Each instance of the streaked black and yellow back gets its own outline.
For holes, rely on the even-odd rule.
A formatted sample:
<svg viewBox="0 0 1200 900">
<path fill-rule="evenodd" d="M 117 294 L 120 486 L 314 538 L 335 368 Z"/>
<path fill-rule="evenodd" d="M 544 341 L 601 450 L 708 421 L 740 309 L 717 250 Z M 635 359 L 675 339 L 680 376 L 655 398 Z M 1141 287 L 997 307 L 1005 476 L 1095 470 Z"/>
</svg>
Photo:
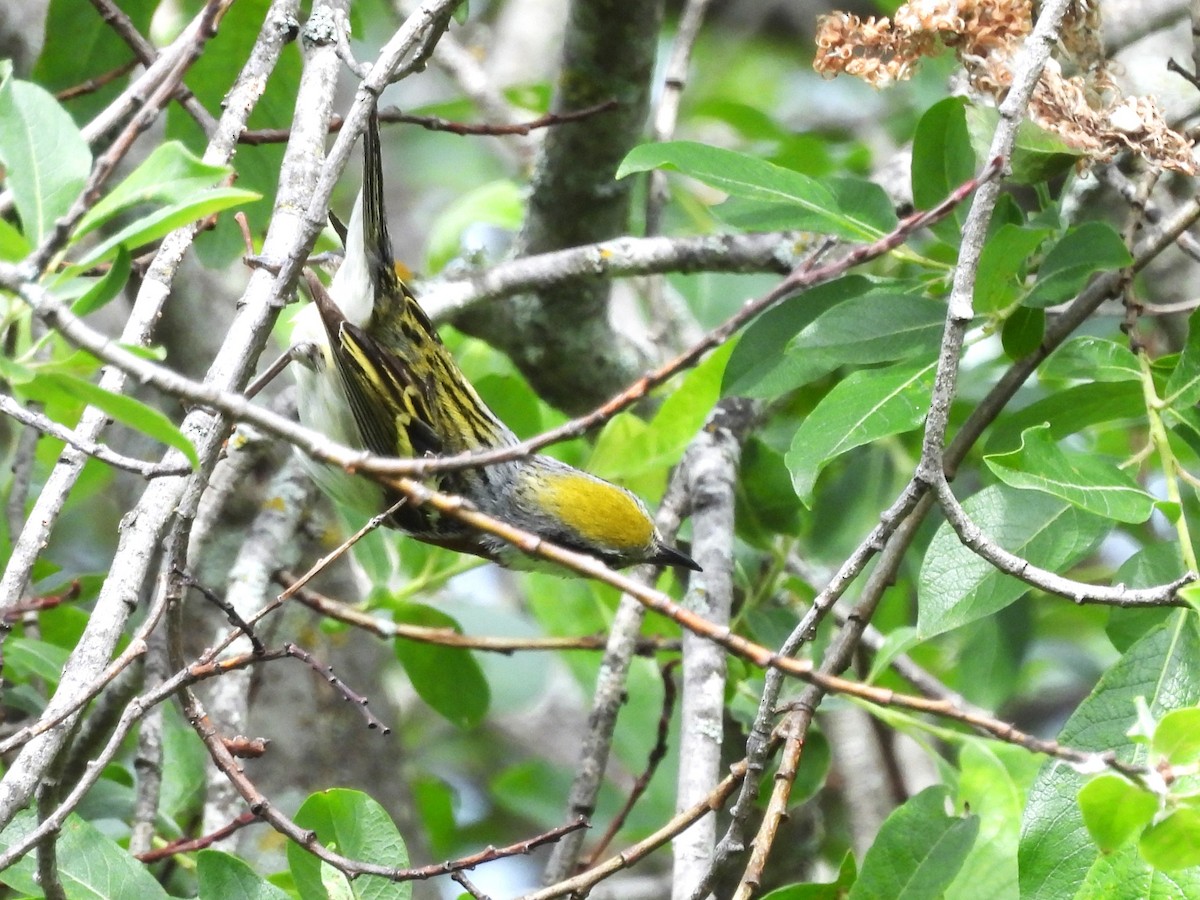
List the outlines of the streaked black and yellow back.
<svg viewBox="0 0 1200 900">
<path fill-rule="evenodd" d="M 342 313 L 351 298 L 313 296 L 329 339 L 330 350 L 364 447 L 375 454 L 413 458 L 481 450 L 515 443 L 514 434 L 491 412 L 462 373 L 409 288 L 397 274 L 386 219 L 378 120 L 372 113 L 364 138 L 364 169 L 361 219 L 354 217 L 349 226 L 353 230 L 361 220 L 361 242 L 348 234 L 347 253 L 361 245 L 373 296 L 366 321 L 357 325 Z M 445 490 L 468 495 L 498 474 L 483 469 L 447 474 L 436 481 Z M 429 534 L 440 529 L 459 532 L 456 522 L 433 522 L 424 511 L 400 510 L 396 524 L 408 531 Z M 342 265 L 357 265 L 362 261 L 347 259 Z"/>
</svg>

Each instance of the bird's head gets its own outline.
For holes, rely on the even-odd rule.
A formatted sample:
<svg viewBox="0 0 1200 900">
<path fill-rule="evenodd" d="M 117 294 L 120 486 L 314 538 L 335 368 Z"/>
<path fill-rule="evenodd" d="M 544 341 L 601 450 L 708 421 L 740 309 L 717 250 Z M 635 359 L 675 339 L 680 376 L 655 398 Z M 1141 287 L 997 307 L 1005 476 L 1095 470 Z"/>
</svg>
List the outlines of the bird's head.
<svg viewBox="0 0 1200 900">
<path fill-rule="evenodd" d="M 699 571 L 700 567 L 687 555 L 666 543 L 643 502 L 630 491 L 582 471 L 545 457 L 536 457 L 519 467 L 518 483 L 505 517 L 514 524 L 569 549 L 593 555 L 614 568 L 643 563 L 677 566 Z"/>
</svg>

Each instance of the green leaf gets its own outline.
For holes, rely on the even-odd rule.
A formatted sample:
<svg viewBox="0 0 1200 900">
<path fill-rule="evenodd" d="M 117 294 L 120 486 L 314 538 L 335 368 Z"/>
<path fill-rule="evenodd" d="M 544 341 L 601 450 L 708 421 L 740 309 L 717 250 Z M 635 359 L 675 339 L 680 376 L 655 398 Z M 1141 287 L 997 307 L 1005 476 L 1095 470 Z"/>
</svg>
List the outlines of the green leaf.
<svg viewBox="0 0 1200 900">
<path fill-rule="evenodd" d="M 1131 843 L 1113 853 L 1100 856 L 1089 870 L 1073 897 L 1077 900 L 1091 900 L 1102 897 L 1123 898 L 1127 897 L 1148 898 L 1155 900 L 1187 900 L 1200 894 L 1200 880 L 1196 866 L 1170 873 L 1153 868 L 1139 853 L 1137 845 Z"/>
<path fill-rule="evenodd" d="M 852 191 L 846 184 L 835 191 L 808 176 L 770 163 L 750 155 L 687 141 L 674 141 L 641 145 L 630 151 L 618 169 L 616 177 L 657 169 L 673 169 L 736 197 L 773 204 L 787 204 L 795 209 L 794 228 L 839 236 L 851 240 L 874 240 L 886 232 L 871 214 L 864 215 L 859 208 L 843 208 L 837 195 L 854 194 L 861 203 L 862 196 L 871 194 L 873 190 L 862 183 Z M 879 210 L 881 202 L 877 199 L 865 204 L 867 210 Z M 873 188 L 882 195 L 882 188 Z"/>
<path fill-rule="evenodd" d="M 5 354 L 0 354 L 0 379 L 10 385 L 25 385 L 37 379 L 37 370 L 10 359 Z"/>
<path fill-rule="evenodd" d="M 1027 606 L 1018 604 L 1006 607 L 995 614 L 978 619 L 959 629 L 955 636 L 956 655 L 958 660 L 954 679 L 970 700 L 976 703 L 985 703 L 989 709 L 1000 708 L 1022 689 L 1019 677 L 1021 666 L 1031 649 L 1031 633 L 1036 627 Z"/>
<path fill-rule="evenodd" d="M 1092 838 L 1103 852 L 1110 852 L 1119 848 L 1138 834 L 1149 824 L 1158 808 L 1158 799 L 1152 794 L 1116 774 L 1103 774 L 1087 783 L 1079 792 L 1079 803 L 1084 822 Z"/>
<path fill-rule="evenodd" d="M 738 535 L 752 545 L 765 550 L 773 548 L 777 536 L 782 533 L 799 533 L 802 525 L 802 507 L 791 486 L 791 476 L 786 466 L 783 454 L 761 440 L 751 437 L 743 447 L 739 468 L 736 499 L 735 519 Z"/>
<path fill-rule="evenodd" d="M 867 179 L 847 177 L 825 177 L 821 182 L 831 191 L 839 208 L 851 212 L 856 223 L 870 234 L 882 235 L 895 229 L 898 223 L 894 202 L 878 184 Z"/>
<path fill-rule="evenodd" d="M 1020 446 L 1023 433 L 1030 428 L 1049 423 L 1051 437 L 1058 441 L 1091 425 L 1130 420 L 1145 420 L 1145 403 L 1140 383 L 1128 382 L 1112 383 L 1087 383 L 1056 391 L 1044 398 L 1000 419 L 987 443 L 986 449 L 989 454 L 1010 451 Z"/>
<path fill-rule="evenodd" d="M 1138 523 L 1146 521 L 1154 510 L 1155 499 L 1139 487 L 1135 481 L 1116 466 L 1095 455 L 1061 450 L 1051 437 L 1049 426 L 1044 424 L 1026 430 L 1022 435 L 1022 446 L 1014 451 L 984 457 L 986 464 L 999 479 L 1012 487 L 1041 491 L 1066 501 L 1088 512 L 1121 522 Z"/>
<path fill-rule="evenodd" d="M 798 387 L 843 366 L 861 366 L 916 357 L 934 358 L 944 329 L 944 304 L 922 297 L 873 291 L 843 303 L 824 313 L 789 342 L 784 354 L 789 358 L 789 374 Z"/>
<path fill-rule="evenodd" d="M 460 728 L 473 728 L 483 720 L 489 707 L 490 693 L 487 682 L 477 661 L 470 650 L 397 638 L 395 642 L 395 652 L 419 696 L 435 710 Z M 431 628 L 444 628 L 462 632 L 455 620 L 439 610 L 421 604 L 405 603 L 396 610 L 394 618 L 397 622 Z"/>
<path fill-rule="evenodd" d="M 48 643 L 44 641 L 16 636 L 7 638 L 4 643 L 4 667 L 8 677 L 16 677 L 20 679 L 41 678 L 51 684 L 56 684 L 69 655 L 68 650 Z"/>
<path fill-rule="evenodd" d="M 1186 765 L 1200 760 L 1200 708 L 1173 710 L 1161 719 L 1155 731 L 1152 742 L 1152 748 L 1155 753 L 1164 757 L 1174 766 Z"/>
<path fill-rule="evenodd" d="M 934 104 L 920 117 L 913 137 L 912 184 L 914 204 L 921 209 L 934 207 L 956 188 L 974 176 L 976 167 L 975 155 L 969 143 L 965 113 L 966 99 L 959 97 L 949 97 Z"/>
<path fill-rule="evenodd" d="M 25 389 L 32 395 L 36 395 L 40 387 L 71 395 L 102 411 L 107 415 L 162 443 L 180 450 L 195 469 L 199 464 L 197 453 L 190 440 L 162 413 L 130 397 L 109 392 L 86 380 L 67 373 L 55 372 L 42 372 Z"/>
<path fill-rule="evenodd" d="M 694 438 L 720 394 L 720 384 L 733 347 L 728 345 L 718 349 L 674 384 L 649 425 L 632 412 L 615 416 L 601 431 L 585 466 L 589 472 L 616 481 L 649 499 L 659 496 L 666 485 L 664 475 L 681 456 L 688 443 Z"/>
<path fill-rule="evenodd" d="M 985 315 L 999 312 L 1015 302 L 1023 286 L 1023 275 L 1029 258 L 1052 232 L 1046 228 L 1029 228 L 1005 222 L 987 240 L 981 252 L 974 292 L 974 305 L 976 313 Z"/>
<path fill-rule="evenodd" d="M 6 220 L 0 217 L 0 260 L 15 262 L 23 259 L 31 252 L 32 248 L 28 240 L 11 224 Z"/>
<path fill-rule="evenodd" d="M 1149 745 L 1157 726 L 1158 717 L 1154 713 L 1144 697 L 1139 696 L 1134 699 L 1136 718 L 1134 724 L 1126 731 L 1126 735 L 1135 742 Z"/>
<path fill-rule="evenodd" d="M 888 816 L 864 858 L 859 876 L 849 893 L 850 900 L 920 900 L 939 896 L 954 879 L 974 843 L 979 827 L 979 819 L 973 815 L 958 817 L 947 813 L 948 791 L 944 785 L 935 785 L 920 792 Z"/>
<path fill-rule="evenodd" d="M 1022 897 L 1086 898 L 1111 896 L 1132 897 L 1200 896 L 1200 867 L 1174 873 L 1166 883 L 1131 845 L 1110 855 L 1103 854 L 1086 828 L 1076 796 L 1088 778 L 1073 767 L 1052 759 L 1045 764 L 1030 794 L 1024 817 L 1019 859 Z M 1173 709 L 1195 706 L 1200 699 L 1200 671 L 1194 663 L 1200 656 L 1200 641 L 1193 612 L 1176 611 L 1169 622 L 1140 639 L 1107 672 L 1063 727 L 1057 738 L 1062 745 L 1095 751 L 1114 751 L 1123 762 L 1142 766 L 1150 762 L 1147 745 L 1136 743 L 1126 734 L 1136 718 L 1135 698 L 1145 698 L 1153 716 L 1160 717 Z"/>
<path fill-rule="evenodd" d="M 1066 173 L 1084 154 L 1065 144 L 1060 138 L 1025 119 L 1020 124 L 1010 164 L 1012 172 L 1011 181 L 1018 184 L 1035 185 Z M 967 120 L 973 143 L 980 155 L 987 154 L 998 123 L 999 115 L 995 107 L 976 104 L 967 107 Z"/>
<path fill-rule="evenodd" d="M 85 294 L 72 304 L 71 311 L 75 316 L 83 317 L 103 307 L 118 295 L 128 280 L 131 270 L 131 258 L 129 252 L 123 247 L 119 247 L 108 272 L 87 290 Z"/>
<path fill-rule="evenodd" d="M 71 118 L 45 89 L 37 85 L 11 78 L 0 84 L 0 161 L 7 170 L 6 185 L 11 190 L 25 238 L 32 244 L 41 244 L 54 226 L 55 221 L 66 214 L 82 190 L 91 168 L 92 153 Z"/>
<path fill-rule="evenodd" d="M 431 852 L 436 856 L 449 857 L 459 835 L 455 817 L 456 793 L 444 780 L 430 776 L 420 776 L 411 779 L 411 789 L 416 811 L 422 826 L 425 837 L 429 842 Z"/>
<path fill-rule="evenodd" d="M 972 520 L 987 536 L 1007 550 L 1051 571 L 1063 571 L 1090 553 L 1109 530 L 1110 523 L 1052 497 L 997 485 L 986 488 L 961 504 Z M 1001 610 L 1031 589 L 1024 582 L 1003 573 L 963 545 L 948 523 L 943 523 L 935 534 L 924 557 L 918 584 L 918 631 L 923 640 Z"/>
<path fill-rule="evenodd" d="M 80 221 L 75 236 L 80 237 L 103 225 L 117 215 L 138 205 L 148 204 L 176 206 L 195 199 L 197 195 L 213 187 L 230 173 L 230 167 L 206 163 L 177 141 L 170 141 L 158 146 L 134 171 L 98 202 Z"/>
<path fill-rule="evenodd" d="M 200 900 L 287 900 L 289 894 L 262 878 L 245 862 L 236 856 L 213 850 L 202 850 L 197 855 L 197 880 Z"/>
<path fill-rule="evenodd" d="M 913 430 L 924 421 L 934 380 L 935 362 L 915 367 L 909 365 L 854 372 L 834 387 L 808 416 L 795 434 L 786 460 L 798 496 L 807 504 L 811 503 L 813 487 L 820 472 L 832 459 L 854 448 L 884 437 Z"/>
<path fill-rule="evenodd" d="M 367 794 L 347 789 L 333 789 L 309 795 L 296 814 L 295 821 L 300 827 L 313 830 L 322 845 L 350 858 L 401 868 L 409 866 L 408 852 L 402 837 L 385 809 Z M 296 887 L 303 900 L 327 900 L 328 896 L 322 875 L 322 861 L 290 841 L 287 847 L 287 857 Z M 411 900 L 412 883 L 396 883 L 378 876 L 364 875 L 354 881 L 355 896 L 380 900 Z"/>
<path fill-rule="evenodd" d="M 843 900 L 857 878 L 856 862 L 852 851 L 847 851 L 842 861 L 836 880 L 830 883 L 795 884 L 776 889 L 764 896 L 761 900 Z"/>
<path fill-rule="evenodd" d="M 1019 360 L 1033 352 L 1039 347 L 1045 332 L 1046 313 L 1042 310 L 1022 306 L 1015 309 L 1005 321 L 1001 335 L 1002 345 L 1006 355 L 1012 360 Z"/>
<path fill-rule="evenodd" d="M 759 370 L 770 374 L 768 381 L 773 393 L 782 393 L 813 381 L 843 366 L 860 366 L 905 359 L 916 356 L 935 356 L 944 326 L 944 305 L 927 298 L 879 289 L 868 289 L 865 293 L 852 297 L 824 311 L 790 340 L 782 353 L 761 361 Z M 741 343 L 757 343 L 756 337 L 748 333 Z"/>
<path fill-rule="evenodd" d="M 1169 872 L 1190 867 L 1200 867 L 1200 810 L 1181 807 L 1146 829 L 1139 844 L 1139 851 L 1146 860 L 1157 869 Z"/>
<path fill-rule="evenodd" d="M 331 900 L 358 900 L 356 892 L 351 885 L 349 877 L 345 873 L 323 860 L 320 865 L 321 885 L 324 896 Z"/>
<path fill-rule="evenodd" d="M 1179 543 L 1162 541 L 1149 544 L 1136 552 L 1123 563 L 1111 579 L 1113 583 L 1124 584 L 1132 588 L 1144 588 L 1169 582 L 1180 576 L 1185 570 Z M 1116 650 L 1123 653 L 1150 631 L 1162 626 L 1167 619 L 1175 615 L 1175 610 L 1167 607 L 1150 608 L 1111 608 L 1105 631 Z"/>
<path fill-rule="evenodd" d="M 174 706 L 167 706 L 164 717 L 163 746 L 163 768 L 162 785 L 159 796 L 159 813 L 185 828 L 202 806 L 206 795 L 206 777 L 209 757 L 202 741 Z"/>
<path fill-rule="evenodd" d="M 907 652 L 921 642 L 915 627 L 903 626 L 890 630 L 887 634 L 882 644 L 874 651 L 870 670 L 867 679 L 868 683 L 877 682 L 896 657 Z"/>
<path fill-rule="evenodd" d="M 1042 308 L 1065 302 L 1075 297 L 1095 273 L 1119 269 L 1131 264 L 1132 257 L 1120 236 L 1110 225 L 1100 222 L 1088 222 L 1068 231 L 1048 252 L 1039 269 L 1036 283 L 1024 301 L 1025 305 Z"/>
<path fill-rule="evenodd" d="M 1118 382 L 1129 381 L 1140 382 L 1141 372 L 1137 359 L 1128 346 L 1109 339 L 1088 335 L 1073 338 L 1065 343 L 1046 360 L 1038 371 L 1043 382 L 1055 382 L 1077 380 L 1093 382 Z"/>
<path fill-rule="evenodd" d="M 259 199 L 262 195 L 242 189 L 221 187 L 211 189 L 160 208 L 126 226 L 91 250 L 75 265 L 75 269 L 86 269 L 114 256 L 121 245 L 133 248 L 144 246 L 168 234 L 175 229 L 222 211 Z"/>
<path fill-rule="evenodd" d="M 711 210 L 721 221 L 739 230 L 752 231 L 819 230 L 809 213 L 798 210 L 794 203 L 772 202 L 731 196 Z M 862 179 L 825 176 L 818 182 L 829 191 L 837 209 L 852 210 L 857 222 L 881 234 L 893 230 L 898 222 L 893 202 L 875 183 Z"/>
<path fill-rule="evenodd" d="M 965 115 L 966 98 L 950 97 L 936 103 L 925 112 L 917 124 L 913 139 L 911 171 L 912 189 L 914 205 L 919 209 L 932 209 L 956 188 L 974 176 L 976 167 L 976 158 L 971 146 Z M 932 227 L 940 239 L 954 247 L 958 243 L 965 212 L 960 206 L 947 219 Z"/>
<path fill-rule="evenodd" d="M 791 129 L 782 127 L 770 114 L 757 105 L 728 97 L 712 96 L 704 98 L 693 98 L 695 114 L 703 118 L 714 119 L 736 130 L 739 135 L 752 140 L 777 142 L 792 138 L 802 140 L 809 135 L 793 135 Z M 824 141 L 818 141 L 812 153 L 828 155 L 828 150 Z"/>
<path fill-rule="evenodd" d="M 58 834 L 56 843 L 59 878 L 66 894 L 72 900 L 117 900 L 136 897 L 140 900 L 166 899 L 167 895 L 145 866 L 131 857 L 128 852 L 79 815 L 71 814 Z M 29 854 L 3 872 L 3 882 L 11 888 L 32 897 L 45 896 L 37 880 L 35 854 Z M 0 834 L 0 848 L 7 849 L 35 828 L 36 820 L 32 812 L 22 811 Z"/>
<path fill-rule="evenodd" d="M 824 313 L 853 298 L 867 295 L 876 290 L 886 296 L 892 283 L 880 284 L 860 275 L 849 275 L 818 286 L 786 300 L 765 312 L 753 321 L 735 347 L 724 374 L 722 392 L 724 396 L 734 395 L 766 398 L 778 396 L 801 382 L 791 372 L 790 366 L 796 361 L 783 353 L 792 338 Z"/>
<path fill-rule="evenodd" d="M 960 770 L 956 800 L 960 808 L 968 809 L 979 817 L 979 834 L 961 869 L 945 894 L 945 900 L 1008 900 L 1017 896 L 1018 872 L 1016 856 L 1020 833 L 1020 818 L 1026 802 L 1027 791 L 1038 771 L 1039 763 L 1036 757 L 1021 748 L 995 741 L 969 737 L 964 739 L 958 762 Z"/>
<path fill-rule="evenodd" d="M 1189 316 L 1187 341 L 1168 380 L 1165 395 L 1166 401 L 1169 405 L 1182 409 L 1190 407 L 1200 401 L 1200 308 Z"/>
</svg>

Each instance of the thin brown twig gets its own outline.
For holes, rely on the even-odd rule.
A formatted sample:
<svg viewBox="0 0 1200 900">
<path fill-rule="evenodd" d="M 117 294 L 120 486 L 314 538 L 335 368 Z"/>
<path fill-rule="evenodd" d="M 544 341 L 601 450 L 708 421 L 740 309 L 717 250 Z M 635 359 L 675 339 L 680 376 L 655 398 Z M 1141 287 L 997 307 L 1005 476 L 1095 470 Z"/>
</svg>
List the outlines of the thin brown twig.
<svg viewBox="0 0 1200 900">
<path fill-rule="evenodd" d="M 52 813 L 42 816 L 37 826 L 29 832 L 14 840 L 0 852 L 0 870 L 6 869 L 48 835 L 60 829 L 70 814 L 99 779 L 118 752 L 135 724 L 152 708 L 190 685 L 219 675 L 229 670 L 285 657 L 283 651 L 268 651 L 260 656 L 246 654 L 240 657 L 200 666 L 196 665 L 185 667 L 160 684 L 129 702 L 116 725 L 112 729 L 108 742 L 75 779 L 69 791 Z M 102 690 L 102 685 L 94 688 L 93 696 Z M 141 652 L 145 653 L 145 643 L 143 639 Z"/>
<path fill-rule="evenodd" d="M 231 603 L 208 588 L 188 573 L 183 571 L 177 571 L 175 575 L 181 585 L 193 588 L 210 603 L 219 608 L 225 615 L 228 622 L 243 635 L 247 638 L 251 645 L 253 654 L 260 655 L 265 652 L 265 646 L 255 631 L 245 621 Z"/>
<path fill-rule="evenodd" d="M 158 862 L 180 853 L 192 852 L 210 847 L 217 842 L 230 836 L 245 827 L 263 821 L 251 812 L 244 812 L 224 826 L 208 834 L 195 838 L 175 840 L 161 847 L 143 853 L 137 854 L 135 858 L 144 863 Z"/>
<path fill-rule="evenodd" d="M 661 668 L 660 673 L 664 689 L 662 706 L 658 724 L 655 744 L 648 755 L 646 767 L 634 782 L 621 808 L 612 820 L 590 854 L 580 862 L 579 868 L 584 871 L 594 866 L 622 827 L 638 801 L 644 794 L 659 765 L 667 754 L 670 726 L 676 704 L 677 690 L 673 676 L 674 670 L 679 666 L 679 660 L 672 660 Z"/>
<path fill-rule="evenodd" d="M 474 854 L 456 859 L 404 871 L 402 877 L 398 877 L 393 880 L 410 880 L 425 879 L 464 870 L 471 870 L 482 864 L 503 858 L 520 855 L 527 855 L 537 848 L 556 842 L 566 835 L 590 827 L 586 819 L 580 817 L 570 823 L 550 829 L 535 836 L 500 848 L 489 847 Z"/>
<path fill-rule="evenodd" d="M 1136 595 L 1124 586 L 1091 585 L 1065 578 L 1056 573 L 1034 565 L 1027 560 L 1006 550 L 982 531 L 958 501 L 946 478 L 942 476 L 931 486 L 943 513 L 963 545 L 1000 571 L 1013 576 L 1036 588 L 1081 602 L 1122 607 L 1187 607 L 1188 603 L 1176 595 L 1179 589 L 1197 580 L 1198 573 L 1188 572 L 1152 591 L 1150 596 Z"/>
<path fill-rule="evenodd" d="M 451 879 L 460 885 L 470 896 L 476 900 L 491 900 L 490 896 L 485 893 L 470 881 L 467 875 L 462 871 L 457 871 L 451 874 Z"/>
<path fill-rule="evenodd" d="M 58 606 L 64 603 L 78 599 L 82 592 L 82 586 L 80 580 L 74 579 L 65 591 L 55 594 L 25 598 L 5 611 L 2 620 L 5 624 L 15 623 L 28 614 L 41 612 Z"/>
<path fill-rule="evenodd" d="M 675 816 L 651 835 L 587 871 L 524 896 L 519 900 L 544 900 L 564 896 L 585 896 L 592 887 L 617 872 L 635 864 L 705 815 L 721 808 L 745 776 L 746 764 L 744 760 L 731 766 L 730 772 L 707 797 Z"/>
<path fill-rule="evenodd" d="M 604 650 L 608 636 L 601 634 L 576 636 L 513 638 L 488 636 L 466 635 L 450 628 L 439 628 L 399 623 L 364 612 L 351 605 L 305 587 L 292 594 L 296 600 L 321 615 L 363 630 L 385 639 L 396 638 L 451 647 L 510 655 L 523 651 Z M 676 638 L 646 636 L 638 639 L 636 652 L 640 655 L 650 657 L 662 652 L 679 652 L 681 642 Z M 295 581 L 288 572 L 280 572 L 277 577 L 282 586 L 288 587 Z"/>
<path fill-rule="evenodd" d="M 464 46 L 453 34 L 448 33 L 436 44 L 431 60 L 451 79 L 457 84 L 463 97 L 473 105 L 483 121 L 501 124 L 511 124 L 519 122 L 525 114 L 507 98 L 473 47 Z M 515 135 L 508 140 L 493 142 L 506 153 L 511 152 L 521 171 L 529 171 L 532 167 L 539 143 L 528 136 Z M 408 12 L 418 0 L 397 0 L 399 8 Z"/>
<path fill-rule="evenodd" d="M 1139 197 L 1139 184 L 1125 174 L 1114 164 L 1096 167 L 1096 175 L 1102 182 L 1115 191 L 1129 204 L 1142 207 L 1145 223 L 1153 227 L 1158 227 L 1163 221 L 1166 215 L 1162 207 L 1149 196 Z M 1178 248 L 1194 260 L 1200 261 L 1200 242 L 1188 232 L 1184 231 L 1176 235 L 1175 240 Z"/>
<path fill-rule="evenodd" d="M 491 136 L 526 135 L 535 130 L 581 121 L 614 109 L 618 106 L 618 101 L 611 99 L 582 109 L 559 113 L 549 113 L 524 122 L 508 124 L 486 123 L 474 124 L 455 121 L 433 116 L 426 116 L 404 113 L 398 110 L 379 110 L 380 123 L 414 124 L 431 131 L 445 132 L 463 136 Z M 260 129 L 244 131 L 239 137 L 238 142 L 245 145 L 260 145 L 286 142 L 290 136 L 290 129 Z M 329 123 L 329 134 L 339 132 L 343 124 L 341 117 L 334 116 Z"/>
<path fill-rule="evenodd" d="M 1168 58 L 1166 68 L 1170 71 L 1181 76 L 1186 80 L 1194 87 L 1200 90 L 1200 76 L 1189 71 L 1181 65 L 1173 58 Z"/>
<path fill-rule="evenodd" d="M 133 70 L 138 64 L 138 59 L 133 59 L 109 71 L 88 79 L 81 83 L 56 92 L 54 96 L 60 102 L 64 102 L 93 93 Z"/>
<path fill-rule="evenodd" d="M 306 664 L 343 696 L 343 698 L 359 709 L 366 721 L 368 729 L 378 730 L 384 735 L 391 735 L 391 729 L 375 716 L 369 707 L 367 698 L 355 692 L 334 673 L 332 666 L 319 662 L 309 653 L 292 642 L 286 642 L 283 649 L 287 655 L 300 660 Z"/>
<path fill-rule="evenodd" d="M 738 900 L 747 900 L 759 886 L 780 827 L 786 818 L 809 730 L 818 707 L 829 689 L 819 681 L 809 685 L 777 728 L 773 737 L 784 739 L 781 760 L 774 779 L 769 800 L 734 897 Z M 819 671 L 823 675 L 839 677 L 851 664 L 863 632 L 878 606 L 886 587 L 893 582 L 931 502 L 927 495 L 899 525 L 889 539 L 861 592 L 861 597 L 823 656 Z M 803 632 L 799 627 L 792 635 Z"/>
<path fill-rule="evenodd" d="M 252 616 L 247 623 L 247 627 L 252 627 L 279 607 L 325 569 L 344 554 L 368 533 L 378 528 L 397 509 L 406 502 L 408 498 L 402 498 L 387 510 L 371 519 L 335 549 L 321 558 L 302 575 L 296 579 L 281 593 Z M 235 627 L 224 639 L 206 652 L 202 659 L 209 660 L 213 659 L 244 633 L 241 628 Z"/>
<path fill-rule="evenodd" d="M 799 774 L 803 752 L 808 743 L 806 739 L 807 725 L 798 715 L 788 715 L 776 733 L 784 740 L 773 782 L 771 796 L 758 832 L 755 836 L 751 855 L 738 886 L 737 900 L 746 900 L 761 883 L 762 873 L 781 824 L 785 821 L 787 805 L 792 789 Z"/>
</svg>

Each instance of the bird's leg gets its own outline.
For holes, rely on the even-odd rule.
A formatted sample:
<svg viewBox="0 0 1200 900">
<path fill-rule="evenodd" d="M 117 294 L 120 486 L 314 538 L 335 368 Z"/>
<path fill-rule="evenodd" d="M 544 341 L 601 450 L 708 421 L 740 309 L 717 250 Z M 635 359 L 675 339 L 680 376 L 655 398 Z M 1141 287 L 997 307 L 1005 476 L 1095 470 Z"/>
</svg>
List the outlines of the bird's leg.
<svg viewBox="0 0 1200 900">
<path fill-rule="evenodd" d="M 311 367 L 313 359 L 321 353 L 314 343 L 302 343 L 290 348 L 278 358 L 258 377 L 245 389 L 244 396 L 248 399 L 253 398 L 290 364 L 295 361 Z"/>
</svg>

